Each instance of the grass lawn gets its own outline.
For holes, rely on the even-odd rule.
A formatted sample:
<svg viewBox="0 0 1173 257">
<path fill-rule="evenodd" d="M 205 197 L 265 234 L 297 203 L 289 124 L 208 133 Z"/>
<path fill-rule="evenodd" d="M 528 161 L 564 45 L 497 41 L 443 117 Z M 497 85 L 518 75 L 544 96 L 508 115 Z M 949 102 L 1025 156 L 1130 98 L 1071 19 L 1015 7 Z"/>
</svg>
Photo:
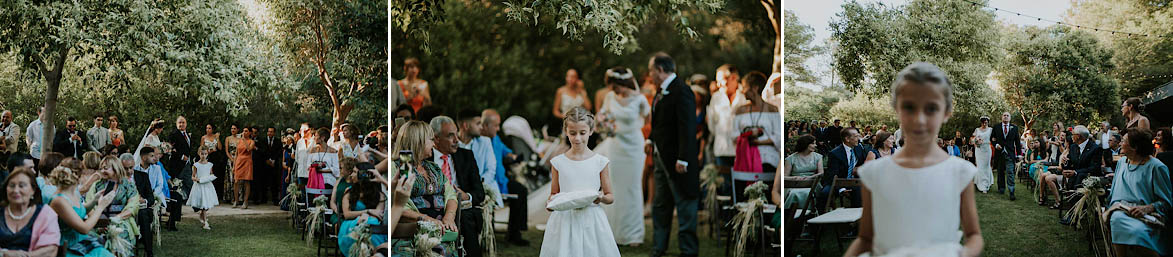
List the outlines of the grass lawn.
<svg viewBox="0 0 1173 257">
<path fill-rule="evenodd" d="M 1088 248 L 1088 242 L 1085 238 L 1083 230 L 1078 231 L 1058 223 L 1058 212 L 1036 204 L 1031 196 L 1028 188 L 1021 184 L 1016 187 L 1017 201 L 1009 201 L 1007 195 L 997 194 L 996 184 L 988 194 L 977 193 L 976 200 L 984 243 L 983 256 L 1028 256 L 1032 257 L 1051 256 L 1095 256 Z M 834 242 L 830 232 L 825 232 L 821 256 L 839 256 L 843 253 Z M 807 257 L 813 254 L 809 242 L 801 242 L 795 248 L 797 253 Z M 843 241 L 844 250 L 849 245 L 850 241 Z"/>
<path fill-rule="evenodd" d="M 307 246 L 304 240 L 301 240 L 296 231 L 291 227 L 288 214 L 268 214 L 264 215 L 248 215 L 209 217 L 212 230 L 203 230 L 197 216 L 191 215 L 185 215 L 181 223 L 177 225 L 179 232 L 161 231 L 163 246 L 155 249 L 156 256 L 172 257 L 177 256 L 206 256 L 211 257 L 226 256 L 316 256 L 315 247 Z"/>
<path fill-rule="evenodd" d="M 498 233 L 496 238 L 498 245 L 499 257 L 521 257 L 538 256 L 541 248 L 541 244 L 543 236 L 543 232 L 531 227 L 528 231 L 523 232 L 523 238 L 531 242 L 529 247 L 514 246 L 504 242 L 504 238 L 503 233 Z M 698 226 L 699 256 L 724 256 L 725 252 L 725 242 L 711 238 L 707 233 L 708 225 L 700 224 Z M 622 256 L 632 256 L 637 257 L 646 256 L 650 256 L 652 249 L 652 228 L 650 219 L 645 219 L 645 227 L 646 239 L 645 243 L 638 247 L 619 246 L 619 250 Z M 680 255 L 674 225 L 674 230 L 670 240 L 670 245 L 667 252 L 668 256 L 676 256 Z"/>
</svg>

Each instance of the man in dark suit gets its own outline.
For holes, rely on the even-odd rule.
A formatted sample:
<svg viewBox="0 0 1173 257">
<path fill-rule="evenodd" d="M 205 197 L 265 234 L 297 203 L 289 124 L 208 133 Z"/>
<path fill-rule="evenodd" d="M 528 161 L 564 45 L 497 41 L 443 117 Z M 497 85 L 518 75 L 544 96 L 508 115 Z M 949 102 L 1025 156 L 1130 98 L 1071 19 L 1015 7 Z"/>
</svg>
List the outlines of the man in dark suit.
<svg viewBox="0 0 1173 257">
<path fill-rule="evenodd" d="M 671 57 L 661 52 L 654 55 L 649 61 L 648 68 L 653 81 L 659 86 L 652 106 L 652 131 L 649 138 L 654 142 L 653 158 L 655 167 L 654 175 L 655 189 L 652 209 L 654 237 L 652 256 L 664 255 L 669 243 L 674 208 L 679 219 L 678 245 L 683 256 L 697 256 L 699 248 L 696 233 L 700 162 L 696 159 L 699 146 L 695 136 L 696 129 L 695 98 L 690 88 L 684 84 L 684 78 L 677 77 L 675 63 Z"/>
<path fill-rule="evenodd" d="M 1081 125 L 1074 128 L 1073 135 L 1073 142 L 1069 147 L 1066 164 L 1062 168 L 1062 173 L 1066 184 L 1074 184 L 1081 183 L 1083 179 L 1089 176 L 1103 176 L 1103 159 L 1102 148 L 1091 139 L 1089 130 L 1085 127 Z"/>
<path fill-rule="evenodd" d="M 1114 160 L 1115 156 L 1121 155 L 1119 142 L 1122 140 L 1122 136 L 1117 133 L 1108 131 L 1109 136 L 1107 146 L 1106 148 L 1102 147 L 1101 151 L 1102 161 L 1104 168 L 1104 172 L 1109 173 L 1114 173 L 1115 166 L 1116 162 Z"/>
<path fill-rule="evenodd" d="M 275 127 L 268 127 L 265 136 L 257 139 L 257 151 L 254 153 L 260 157 L 260 162 L 253 164 L 260 166 L 259 172 L 254 179 L 254 192 L 257 192 L 256 197 L 258 203 L 262 203 L 270 201 L 275 205 L 279 205 L 278 201 L 281 199 L 276 196 L 278 195 L 281 176 L 278 172 L 282 151 L 281 139 L 277 135 Z"/>
<path fill-rule="evenodd" d="M 122 164 L 126 169 L 133 170 L 132 174 L 135 186 L 141 198 L 146 200 L 147 204 L 138 210 L 136 217 L 140 233 L 140 238 L 137 242 L 143 244 L 143 249 L 147 257 L 153 256 L 154 232 L 151 228 L 155 213 L 150 207 L 154 205 L 156 200 L 155 193 L 152 188 L 147 170 L 134 165 L 135 160 L 132 154 L 127 153 L 120 157 Z M 147 160 L 154 152 L 154 148 L 147 147 L 142 149 L 141 154 Z"/>
<path fill-rule="evenodd" d="M 826 201 L 828 198 L 834 178 L 858 178 L 857 172 L 859 167 L 863 165 L 866 160 L 870 150 L 864 147 L 859 144 L 860 133 L 857 129 L 849 127 L 841 131 L 841 138 L 838 140 L 843 142 L 830 151 L 829 156 L 828 165 L 822 180 L 823 189 L 818 196 L 817 202 L 817 207 L 825 206 Z M 834 193 L 847 194 L 851 201 L 853 207 L 861 206 L 860 190 L 857 188 L 845 188 Z"/>
<path fill-rule="evenodd" d="M 80 160 L 88 147 L 88 145 L 85 133 L 77 129 L 77 120 L 73 117 L 67 117 L 67 129 L 58 131 L 55 136 L 53 142 L 53 151 L 61 153 L 67 157 L 73 157 Z"/>
<path fill-rule="evenodd" d="M 192 136 L 186 131 L 187 123 L 185 117 L 179 116 L 176 120 L 176 130 L 169 135 L 166 140 L 172 147 L 172 151 L 166 169 L 172 178 L 178 178 L 182 180 L 182 186 L 178 189 L 185 193 L 189 192 L 193 182 L 191 179 L 192 165 L 194 156 L 191 145 L 192 141 Z M 181 220 L 182 214 L 181 208 L 186 201 L 186 197 L 181 194 L 172 194 L 172 199 L 178 200 L 180 204 L 168 204 L 169 217 L 167 223 L 167 227 L 171 229 L 176 229 L 175 223 Z"/>
<path fill-rule="evenodd" d="M 1015 200 L 1014 188 L 1015 178 L 1015 166 L 1022 149 L 1021 142 L 1018 129 L 1015 125 L 1010 123 L 1010 115 L 1007 111 L 1002 113 L 1002 123 L 993 126 L 993 131 L 990 139 L 991 143 L 994 147 L 993 162 L 993 168 L 998 171 L 996 173 L 999 193 L 1005 193 L 1004 188 L 1009 187 L 1009 197 L 1011 201 Z"/>
<path fill-rule="evenodd" d="M 841 132 L 843 128 L 840 123 L 840 119 L 835 119 L 832 126 L 826 128 L 824 132 L 828 145 L 836 145 L 841 144 Z"/>
<path fill-rule="evenodd" d="M 459 225 L 465 251 L 470 257 L 480 257 L 482 252 L 479 238 L 483 225 L 482 208 L 493 208 L 493 206 L 483 207 L 482 203 L 485 198 L 484 190 L 474 154 L 471 150 L 459 148 L 457 144 L 457 127 L 455 122 L 447 116 L 436 116 L 429 123 L 435 134 L 434 138 L 433 161 L 439 165 L 443 173 L 452 175 L 456 177 L 455 182 L 458 192 L 458 198 L 460 202 L 471 201 L 471 208 L 461 203 Z"/>
</svg>

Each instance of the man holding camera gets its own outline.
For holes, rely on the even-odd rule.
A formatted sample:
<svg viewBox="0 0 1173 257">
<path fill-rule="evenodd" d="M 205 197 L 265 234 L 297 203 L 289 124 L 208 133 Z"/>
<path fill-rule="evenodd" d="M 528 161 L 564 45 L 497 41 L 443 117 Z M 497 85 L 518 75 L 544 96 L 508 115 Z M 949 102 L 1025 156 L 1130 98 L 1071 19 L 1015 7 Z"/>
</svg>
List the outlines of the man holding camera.
<svg viewBox="0 0 1173 257">
<path fill-rule="evenodd" d="M 77 120 L 73 117 L 68 117 L 66 125 L 67 129 L 59 131 L 54 138 L 53 147 L 53 151 L 61 153 L 67 157 L 73 157 L 80 160 L 85 151 L 88 149 L 88 144 L 84 133 L 78 130 L 77 129 Z"/>
</svg>

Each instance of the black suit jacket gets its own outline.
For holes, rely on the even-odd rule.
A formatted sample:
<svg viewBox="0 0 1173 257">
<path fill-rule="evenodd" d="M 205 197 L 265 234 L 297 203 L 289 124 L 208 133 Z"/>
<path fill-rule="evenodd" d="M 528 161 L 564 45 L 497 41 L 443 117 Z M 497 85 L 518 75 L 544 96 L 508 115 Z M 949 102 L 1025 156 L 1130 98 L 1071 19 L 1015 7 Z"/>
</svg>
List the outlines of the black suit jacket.
<svg viewBox="0 0 1173 257">
<path fill-rule="evenodd" d="M 1084 151 L 1080 153 L 1078 143 L 1073 143 L 1069 146 L 1068 155 L 1068 162 L 1062 167 L 1065 169 L 1075 170 L 1081 178 L 1089 175 L 1096 176 L 1102 176 L 1103 174 L 1102 170 L 1103 160 L 1102 158 L 1101 147 L 1092 140 L 1088 140 Z M 1081 181 L 1077 181 L 1074 183 L 1078 183 Z"/>
<path fill-rule="evenodd" d="M 60 153 L 67 157 L 80 157 L 89 148 L 87 139 L 84 131 L 77 130 L 75 131 L 81 139 L 75 144 L 70 142 L 71 134 L 68 130 L 58 130 L 53 141 L 53 151 Z"/>
<path fill-rule="evenodd" d="M 458 148 L 457 152 L 451 155 L 453 173 L 461 190 L 469 194 L 474 207 L 480 207 L 485 197 L 484 190 L 474 154 L 471 150 Z M 442 166 L 442 163 L 438 166 Z"/>
<path fill-rule="evenodd" d="M 1020 153 L 1022 149 L 1021 143 L 1017 127 L 1010 123 L 1009 134 L 1003 133 L 1003 123 L 999 123 L 992 126 L 993 131 L 990 140 L 992 144 L 1001 146 L 1003 150 L 995 150 L 993 157 L 995 160 L 1016 162 L 1018 153 Z"/>
<path fill-rule="evenodd" d="M 133 176 L 133 180 L 140 197 L 147 200 L 147 206 L 153 206 L 155 199 L 155 195 L 151 187 L 148 173 L 137 171 L 132 171 Z"/>
<path fill-rule="evenodd" d="M 830 186 L 834 177 L 843 178 L 848 178 L 847 170 L 848 164 L 847 154 L 844 145 L 840 144 L 830 152 L 826 172 L 822 179 L 825 186 Z M 866 161 L 867 153 L 872 151 L 871 150 L 859 145 L 852 148 L 852 152 L 855 157 L 856 162 L 851 177 L 857 177 L 858 168 Z"/>
<path fill-rule="evenodd" d="M 257 139 L 257 151 L 253 155 L 261 155 L 262 159 L 261 165 L 269 165 L 264 161 L 270 160 L 274 161 L 274 168 L 280 165 L 279 161 L 282 157 L 282 145 L 278 136 L 273 136 L 270 142 L 269 136 L 259 136 Z"/>
<path fill-rule="evenodd" d="M 201 140 L 197 137 L 193 137 L 190 131 L 187 132 L 187 139 L 177 128 L 168 136 L 166 142 L 170 143 L 174 152 L 171 156 L 169 163 L 171 167 L 168 168 L 168 170 L 176 169 L 172 172 L 181 172 L 184 167 L 183 166 L 187 163 L 181 158 L 186 155 L 190 161 L 195 162 L 194 158 L 196 155 L 193 151 L 191 144 L 191 142 Z"/>
<path fill-rule="evenodd" d="M 654 99 L 655 104 L 652 114 L 652 131 L 650 136 L 659 152 L 660 161 L 668 171 L 669 177 L 680 191 L 684 198 L 689 199 L 696 198 L 699 194 L 699 172 L 701 165 L 697 159 L 699 145 L 695 136 L 697 124 L 695 111 L 696 106 L 694 94 L 685 84 L 679 74 L 669 84 L 667 88 L 668 94 L 657 94 L 658 102 Z M 677 160 L 688 162 L 687 171 L 683 174 L 675 171 Z"/>
<path fill-rule="evenodd" d="M 842 126 L 836 126 L 832 125 L 824 129 L 824 141 L 833 144 L 842 144 L 841 132 L 843 128 Z"/>
</svg>

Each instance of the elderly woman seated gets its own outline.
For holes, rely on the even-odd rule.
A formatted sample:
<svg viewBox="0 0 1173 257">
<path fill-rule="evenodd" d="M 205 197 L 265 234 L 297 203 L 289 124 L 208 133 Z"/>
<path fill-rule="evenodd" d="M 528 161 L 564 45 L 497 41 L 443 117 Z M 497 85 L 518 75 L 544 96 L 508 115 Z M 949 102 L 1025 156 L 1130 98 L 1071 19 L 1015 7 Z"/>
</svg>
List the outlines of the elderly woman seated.
<svg viewBox="0 0 1173 257">
<path fill-rule="evenodd" d="M 1130 128 L 1122 141 L 1121 150 L 1125 157 L 1116 163 L 1116 170 L 1108 203 L 1109 209 L 1104 215 L 1109 217 L 1110 221 L 1112 243 L 1117 256 L 1151 256 L 1168 255 L 1173 245 L 1173 234 L 1168 227 L 1162 228 L 1153 225 L 1152 218 L 1169 216 L 1173 199 L 1170 182 L 1170 174 L 1168 166 L 1152 156 L 1154 152 L 1153 137 L 1149 129 L 1137 128 Z"/>
<path fill-rule="evenodd" d="M 60 233 L 56 213 L 50 208 L 43 204 L 40 198 L 39 189 L 34 182 L 35 175 L 30 167 L 16 167 L 4 181 L 4 187 L 7 193 L 5 201 L 1 202 L 6 218 L 0 218 L 0 255 L 7 256 L 56 256 L 60 241 Z"/>
</svg>

